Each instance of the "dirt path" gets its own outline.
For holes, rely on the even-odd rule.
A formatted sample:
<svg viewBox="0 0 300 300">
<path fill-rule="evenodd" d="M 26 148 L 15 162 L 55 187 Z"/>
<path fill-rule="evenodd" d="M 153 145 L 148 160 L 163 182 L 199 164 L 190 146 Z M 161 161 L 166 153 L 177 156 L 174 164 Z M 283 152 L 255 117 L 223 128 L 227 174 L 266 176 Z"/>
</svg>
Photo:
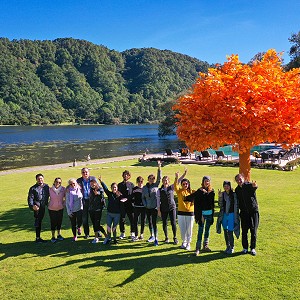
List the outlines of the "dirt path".
<svg viewBox="0 0 300 300">
<path fill-rule="evenodd" d="M 73 162 L 68 162 L 70 163 L 56 164 L 52 165 L 36 166 L 28 167 L 19 169 L 15 169 L 0 171 L 0 176 L 8 175 L 9 174 L 22 173 L 34 171 L 39 171 L 57 169 L 71 167 L 73 167 Z M 99 164 L 111 162 L 115 162 L 133 159 L 137 159 L 141 157 L 141 155 L 131 155 L 129 156 L 113 157 L 100 159 L 81 162 L 77 162 L 77 166 L 82 166 L 82 167 L 91 165 L 95 164 Z"/>
</svg>

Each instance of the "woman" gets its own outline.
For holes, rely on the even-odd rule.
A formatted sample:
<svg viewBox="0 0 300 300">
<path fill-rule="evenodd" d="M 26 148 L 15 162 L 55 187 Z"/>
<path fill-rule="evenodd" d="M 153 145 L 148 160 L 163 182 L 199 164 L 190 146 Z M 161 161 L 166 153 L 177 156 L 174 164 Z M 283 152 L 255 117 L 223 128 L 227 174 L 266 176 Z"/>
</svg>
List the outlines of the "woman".
<svg viewBox="0 0 300 300">
<path fill-rule="evenodd" d="M 138 239 L 143 240 L 144 235 L 144 231 L 146 215 L 146 210 L 143 204 L 142 197 L 143 181 L 145 180 L 140 176 L 138 176 L 136 180 L 137 185 L 133 188 L 131 197 L 131 201 L 133 205 L 134 209 L 134 223 L 133 221 L 134 227 L 134 231 L 135 235 L 132 239 L 132 241 L 137 241 Z M 140 216 L 141 227 L 140 236 L 139 238 L 138 236 L 138 220 Z"/>
<path fill-rule="evenodd" d="M 93 225 L 94 233 L 95 237 L 92 243 L 98 243 L 99 241 L 99 236 L 100 238 L 99 231 L 100 233 L 101 231 L 106 238 L 106 233 L 104 228 L 100 225 L 102 214 L 103 207 L 105 206 L 104 191 L 98 184 L 96 180 L 95 179 L 91 179 L 90 184 L 91 190 L 90 188 L 89 201 L 89 214 Z"/>
<path fill-rule="evenodd" d="M 107 212 L 107 235 L 103 243 L 105 245 L 110 243 L 111 241 L 111 233 L 113 233 L 114 243 L 114 244 L 118 244 L 117 243 L 116 235 L 117 237 L 116 230 L 118 223 L 119 225 L 121 209 L 120 208 L 120 200 L 125 201 L 125 199 L 122 199 L 122 194 L 118 191 L 118 187 L 116 183 L 112 183 L 111 186 L 111 191 L 109 191 L 107 187 L 103 181 L 102 182 L 101 176 L 98 178 L 104 190 L 104 191 L 108 197 Z"/>
<path fill-rule="evenodd" d="M 158 215 L 162 218 L 163 224 L 163 229 L 165 236 L 165 243 L 169 243 L 168 233 L 167 226 L 167 220 L 168 216 L 169 216 L 172 228 L 173 238 L 173 244 L 177 245 L 178 244 L 178 240 L 176 236 L 176 230 L 177 232 L 176 223 L 176 204 L 174 198 L 174 184 L 170 185 L 170 179 L 168 176 L 164 176 L 162 180 L 163 185 L 159 190 L 158 188 L 157 201 L 157 205 Z M 182 177 L 177 180 L 177 183 L 181 181 L 183 179 L 184 175 Z"/>
<path fill-rule="evenodd" d="M 56 177 L 52 186 L 49 190 L 50 198 L 48 205 L 48 210 L 50 219 L 51 229 L 52 235 L 51 242 L 54 243 L 58 240 L 64 240 L 64 239 L 61 234 L 61 228 L 63 217 L 63 212 L 65 204 L 64 200 L 65 198 L 65 187 L 62 186 L 62 179 L 58 176 L 57 179 Z M 57 239 L 55 236 L 55 230 L 57 230 Z"/>
<path fill-rule="evenodd" d="M 83 197 L 80 186 L 78 184 L 75 178 L 73 178 L 68 181 L 68 187 L 66 190 L 66 204 L 67 212 L 71 222 L 71 226 L 73 235 L 73 241 L 77 241 L 77 229 L 78 227 L 79 229 L 82 224 L 83 203 L 82 202 Z"/>
<path fill-rule="evenodd" d="M 190 202 L 185 202 L 184 199 L 193 192 L 191 189 L 189 179 L 184 178 L 188 172 L 186 168 L 182 176 L 183 179 L 180 182 L 179 177 L 179 172 L 175 172 L 175 178 L 174 187 L 178 197 L 178 224 L 180 229 L 182 242 L 181 247 L 183 249 L 190 250 L 190 246 L 192 238 L 192 232 L 194 221 L 194 203 Z M 181 186 L 178 184 L 181 183 Z"/>
<path fill-rule="evenodd" d="M 185 201 L 194 202 L 195 220 L 198 225 L 198 232 L 195 256 L 199 255 L 202 241 L 203 232 L 204 230 L 204 236 L 203 247 L 202 251 L 209 252 L 212 250 L 208 247 L 209 241 L 209 236 L 210 228 L 214 221 L 213 217 L 214 211 L 214 202 L 215 194 L 213 189 L 211 185 L 211 181 L 209 176 L 204 176 L 202 179 L 202 183 L 201 188 L 194 193 L 186 197 Z"/>
<path fill-rule="evenodd" d="M 158 246 L 157 233 L 157 189 L 159 185 L 161 178 L 161 164 L 159 160 L 158 162 L 157 180 L 155 182 L 155 176 L 152 174 L 149 175 L 147 184 L 143 187 L 142 192 L 142 197 L 143 205 L 144 205 L 146 209 L 146 213 L 149 226 L 150 234 L 150 238 L 146 241 L 149 242 L 154 242 L 154 246 Z"/>
<path fill-rule="evenodd" d="M 218 217 L 216 226 L 217 230 L 217 233 L 221 234 L 221 223 L 223 228 L 226 247 L 225 253 L 230 254 L 234 253 L 234 238 L 233 233 L 235 233 L 236 237 L 239 238 L 240 232 L 240 225 L 238 209 L 238 201 L 236 195 L 231 187 L 230 181 L 224 181 L 223 184 L 224 191 L 219 190 L 218 197 L 219 195 L 218 202 L 220 210 Z"/>
</svg>

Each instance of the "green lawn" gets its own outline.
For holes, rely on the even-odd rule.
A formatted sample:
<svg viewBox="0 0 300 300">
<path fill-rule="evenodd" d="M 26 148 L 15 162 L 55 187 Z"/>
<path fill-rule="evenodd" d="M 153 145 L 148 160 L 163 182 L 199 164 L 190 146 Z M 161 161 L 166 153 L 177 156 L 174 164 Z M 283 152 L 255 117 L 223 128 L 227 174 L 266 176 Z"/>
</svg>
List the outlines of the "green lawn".
<svg viewBox="0 0 300 300">
<path fill-rule="evenodd" d="M 174 245 L 161 243 L 157 248 L 144 242 L 133 243 L 128 240 L 121 241 L 118 245 L 91 244 L 91 239 L 87 241 L 81 238 L 75 243 L 71 241 L 71 231 L 69 221 L 65 213 L 63 225 L 63 235 L 66 239 L 58 243 L 35 244 L 32 212 L 27 208 L 27 193 L 30 186 L 35 183 L 35 172 L 31 172 L 0 176 L 1 195 L 0 200 L 0 299 L 181 299 L 300 299 L 299 277 L 300 197 L 300 170 L 289 172 L 252 169 L 252 179 L 257 181 L 259 188 L 257 192 L 260 209 L 261 222 L 258 233 L 257 257 L 239 254 L 242 248 L 240 239 L 236 241 L 236 253 L 231 256 L 223 254 L 224 246 L 223 235 L 215 234 L 215 223 L 212 228 L 210 240 L 211 253 L 202 254 L 197 257 L 193 256 L 193 251 L 185 251 Z M 155 165 L 142 166 L 131 160 L 123 162 L 91 165 L 91 175 L 102 175 L 104 181 L 108 184 L 121 181 L 121 173 L 125 168 L 131 171 L 133 181 L 139 174 L 145 178 L 151 173 L 156 173 Z M 199 187 L 203 175 L 210 175 L 215 189 L 221 188 L 223 180 L 232 180 L 238 169 L 234 168 L 188 165 L 188 177 L 191 181 L 193 189 Z M 80 167 L 43 171 L 47 183 L 51 184 L 56 176 L 60 176 L 65 184 L 70 177 L 80 177 Z M 175 171 L 183 172 L 184 165 L 165 165 L 163 169 L 163 175 L 169 175 L 173 180 Z M 43 223 L 42 238 L 50 240 L 49 219 L 47 213 Z M 161 222 L 158 226 L 160 240 L 164 239 Z M 197 228 L 195 224 L 192 250 L 194 250 Z M 144 234 L 148 239 L 148 227 Z"/>
</svg>

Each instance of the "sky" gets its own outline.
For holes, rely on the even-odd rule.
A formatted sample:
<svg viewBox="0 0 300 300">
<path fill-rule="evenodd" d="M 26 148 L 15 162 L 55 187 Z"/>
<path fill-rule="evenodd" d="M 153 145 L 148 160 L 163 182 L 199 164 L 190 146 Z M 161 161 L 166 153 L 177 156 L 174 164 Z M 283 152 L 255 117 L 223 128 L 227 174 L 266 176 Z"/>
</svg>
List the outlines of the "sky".
<svg viewBox="0 0 300 300">
<path fill-rule="evenodd" d="M 0 0 L 0 36 L 10 39 L 51 40 L 68 37 L 86 40 L 98 45 L 103 45 L 110 49 L 121 51 L 133 48 L 146 48 L 151 47 L 163 50 L 165 49 L 185 54 L 210 63 L 224 63 L 227 55 L 238 54 L 241 61 L 247 63 L 257 52 L 264 52 L 271 48 L 283 53 L 284 64 L 290 61 L 289 50 L 292 45 L 288 40 L 292 34 L 300 32 L 300 0 L 258 0 L 184 0 L 61 0 Z"/>
</svg>

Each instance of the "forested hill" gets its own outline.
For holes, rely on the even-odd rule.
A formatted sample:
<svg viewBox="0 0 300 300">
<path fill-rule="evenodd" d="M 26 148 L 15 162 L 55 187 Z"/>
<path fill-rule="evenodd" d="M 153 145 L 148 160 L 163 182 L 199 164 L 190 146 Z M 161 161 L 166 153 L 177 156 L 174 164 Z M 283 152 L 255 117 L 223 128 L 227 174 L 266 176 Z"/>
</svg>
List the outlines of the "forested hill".
<svg viewBox="0 0 300 300">
<path fill-rule="evenodd" d="M 0 124 L 47 124 L 67 122 L 82 122 L 103 123 L 107 124 L 145 122 L 160 120 L 164 114 L 160 106 L 167 101 L 175 98 L 193 84 L 199 72 L 206 72 L 210 64 L 182 54 L 151 48 L 135 49 L 119 52 L 82 40 L 67 38 L 50 41 L 11 40 L 1 37 L 0 42 Z"/>
</svg>

